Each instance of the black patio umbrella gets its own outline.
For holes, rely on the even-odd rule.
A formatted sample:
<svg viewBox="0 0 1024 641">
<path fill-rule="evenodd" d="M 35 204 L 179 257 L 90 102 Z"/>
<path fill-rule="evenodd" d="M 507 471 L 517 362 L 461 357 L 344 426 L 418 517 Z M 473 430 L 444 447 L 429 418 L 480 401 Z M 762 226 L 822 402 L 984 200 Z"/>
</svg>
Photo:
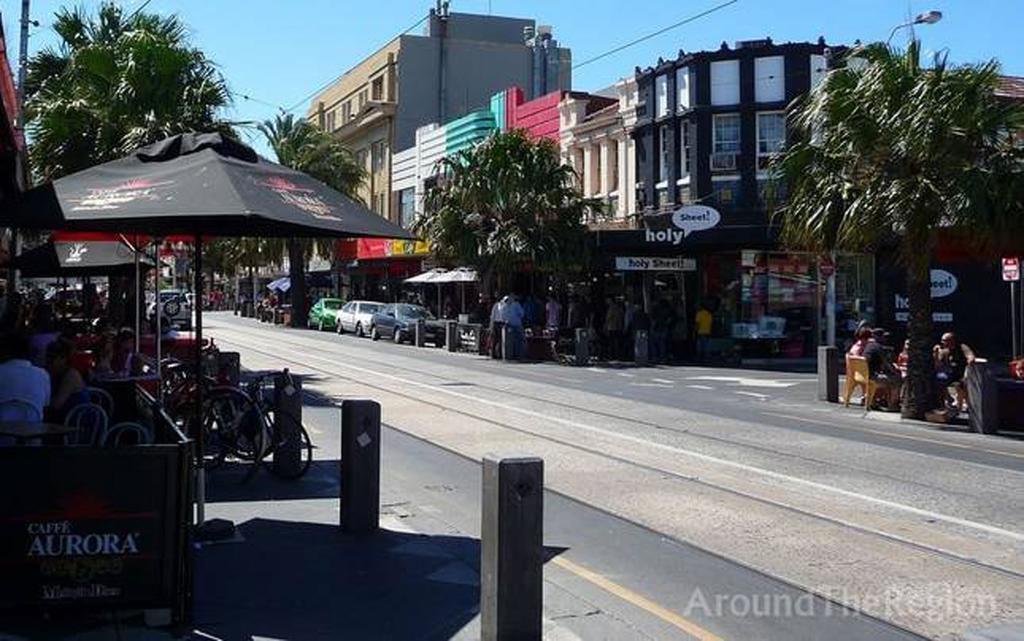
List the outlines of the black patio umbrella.
<svg viewBox="0 0 1024 641">
<path fill-rule="evenodd" d="M 31 278 L 42 277 L 60 277 L 127 276 L 134 273 L 135 265 L 134 251 L 127 245 L 118 241 L 81 240 L 83 241 L 49 241 L 41 245 L 23 252 L 10 261 L 10 266 L 17 268 L 23 276 Z M 143 270 L 151 268 L 153 263 L 147 259 L 143 259 L 140 266 Z"/>
<path fill-rule="evenodd" d="M 0 224 L 17 228 L 98 231 L 145 234 L 154 236 L 188 234 L 195 237 L 196 375 L 201 378 L 202 306 L 202 236 L 297 237 L 350 237 L 411 238 L 410 234 L 348 197 L 305 174 L 265 160 L 244 144 L 216 133 L 176 135 L 143 148 L 123 158 L 89 168 L 25 192 L 0 212 Z M 196 404 L 196 425 L 200 425 L 202 386 L 196 386 L 201 395 Z M 202 461 L 203 438 L 197 438 L 198 458 Z"/>
</svg>

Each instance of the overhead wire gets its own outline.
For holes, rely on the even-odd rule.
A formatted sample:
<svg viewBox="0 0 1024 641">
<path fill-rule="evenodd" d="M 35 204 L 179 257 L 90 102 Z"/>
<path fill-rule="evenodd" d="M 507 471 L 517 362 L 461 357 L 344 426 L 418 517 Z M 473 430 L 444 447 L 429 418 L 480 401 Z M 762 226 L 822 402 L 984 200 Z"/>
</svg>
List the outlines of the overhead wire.
<svg viewBox="0 0 1024 641">
<path fill-rule="evenodd" d="M 572 66 L 574 70 L 586 65 L 602 59 L 620 52 L 635 45 L 658 36 L 721 10 L 731 5 L 736 4 L 740 0 L 728 0 L 706 10 L 688 17 L 680 21 L 664 27 L 645 35 L 584 60 Z"/>
</svg>

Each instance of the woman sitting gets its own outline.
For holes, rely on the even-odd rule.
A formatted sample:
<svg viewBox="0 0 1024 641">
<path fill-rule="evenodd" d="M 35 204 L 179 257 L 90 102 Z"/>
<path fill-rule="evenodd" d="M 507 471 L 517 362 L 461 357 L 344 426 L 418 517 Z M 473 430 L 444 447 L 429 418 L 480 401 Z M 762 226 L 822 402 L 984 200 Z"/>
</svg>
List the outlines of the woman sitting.
<svg viewBox="0 0 1024 641">
<path fill-rule="evenodd" d="M 74 348 L 73 344 L 65 339 L 58 339 L 47 347 L 46 358 L 47 369 L 50 375 L 51 387 L 51 399 L 47 414 L 49 420 L 56 422 L 63 422 L 65 416 L 75 406 L 88 401 L 84 380 L 79 372 L 71 365 Z"/>
</svg>

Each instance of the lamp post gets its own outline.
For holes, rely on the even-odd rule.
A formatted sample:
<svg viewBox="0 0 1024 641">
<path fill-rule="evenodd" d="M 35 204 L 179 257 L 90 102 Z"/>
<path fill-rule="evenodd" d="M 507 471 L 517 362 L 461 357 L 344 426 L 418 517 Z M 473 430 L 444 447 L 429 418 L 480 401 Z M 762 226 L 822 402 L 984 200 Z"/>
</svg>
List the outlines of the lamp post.
<svg viewBox="0 0 1024 641">
<path fill-rule="evenodd" d="M 938 22 L 942 19 L 943 15 L 940 11 L 935 10 L 931 10 L 918 15 L 911 21 L 895 26 L 892 30 L 886 43 L 887 47 L 898 30 L 920 24 L 934 24 Z"/>
</svg>

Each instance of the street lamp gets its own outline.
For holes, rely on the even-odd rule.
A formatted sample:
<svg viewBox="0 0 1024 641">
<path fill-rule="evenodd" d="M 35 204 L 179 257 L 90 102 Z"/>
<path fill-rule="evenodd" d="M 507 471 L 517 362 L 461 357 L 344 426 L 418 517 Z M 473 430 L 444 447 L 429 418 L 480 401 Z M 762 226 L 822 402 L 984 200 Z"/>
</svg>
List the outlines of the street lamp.
<svg viewBox="0 0 1024 641">
<path fill-rule="evenodd" d="M 890 44 L 892 39 L 897 31 L 903 28 L 910 27 L 920 24 L 934 24 L 938 22 L 942 19 L 943 15 L 940 11 L 932 10 L 917 15 L 912 21 L 901 24 L 893 28 L 887 41 L 887 46 Z"/>
</svg>

